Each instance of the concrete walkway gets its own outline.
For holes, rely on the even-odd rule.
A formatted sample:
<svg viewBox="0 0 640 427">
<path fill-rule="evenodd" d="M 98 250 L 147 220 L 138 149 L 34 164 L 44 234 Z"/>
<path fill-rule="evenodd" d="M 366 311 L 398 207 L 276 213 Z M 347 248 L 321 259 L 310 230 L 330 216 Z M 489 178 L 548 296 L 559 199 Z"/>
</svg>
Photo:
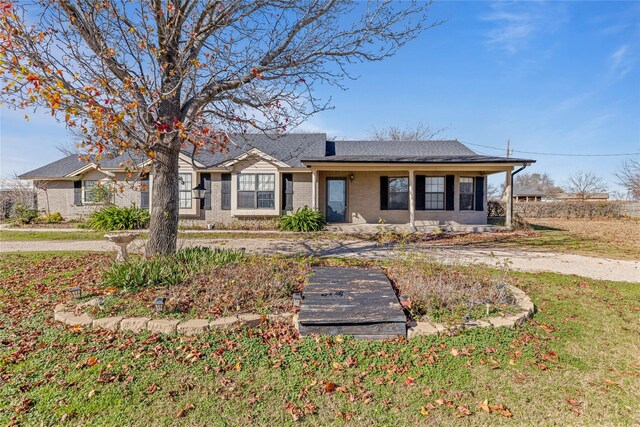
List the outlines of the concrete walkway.
<svg viewBox="0 0 640 427">
<path fill-rule="evenodd" d="M 607 259 L 573 254 L 525 251 L 516 249 L 432 246 L 381 246 L 373 242 L 312 239 L 275 239 L 261 238 L 205 239 L 179 239 L 179 247 L 200 246 L 239 248 L 244 248 L 251 253 L 267 254 L 278 253 L 290 255 L 296 254 L 376 259 L 388 258 L 406 250 L 417 250 L 430 253 L 437 259 L 445 262 L 484 263 L 491 265 L 500 265 L 506 262 L 512 270 L 535 272 L 552 272 L 564 274 L 570 274 L 597 279 L 633 282 L 640 282 L 640 261 Z M 47 251 L 115 251 L 115 246 L 108 241 L 0 241 L 0 252 Z M 136 240 L 132 245 L 132 251 L 141 250 L 144 243 Z"/>
</svg>

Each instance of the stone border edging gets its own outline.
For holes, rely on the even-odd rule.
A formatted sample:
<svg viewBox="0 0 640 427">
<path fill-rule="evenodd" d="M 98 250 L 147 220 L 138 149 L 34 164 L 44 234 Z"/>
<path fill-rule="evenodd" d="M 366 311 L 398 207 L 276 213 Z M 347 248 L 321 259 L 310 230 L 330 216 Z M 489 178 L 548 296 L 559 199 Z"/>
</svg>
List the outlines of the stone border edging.
<svg viewBox="0 0 640 427">
<path fill-rule="evenodd" d="M 79 313 L 67 305 L 59 304 L 54 307 L 54 320 L 70 326 L 78 326 L 116 331 L 130 331 L 136 333 L 146 331 L 171 335 L 178 333 L 189 336 L 207 333 L 212 329 L 218 329 L 229 328 L 233 326 L 243 326 L 252 327 L 260 325 L 266 320 L 277 320 L 292 321 L 294 314 L 290 313 L 263 315 L 251 313 L 225 317 L 211 321 L 204 319 L 191 319 L 187 320 L 141 317 L 128 317 L 116 316 L 95 319 L 85 313 Z M 87 302 L 76 306 L 86 306 Z"/>
<path fill-rule="evenodd" d="M 430 321 L 411 322 L 407 324 L 407 338 L 411 338 L 424 335 L 437 335 L 457 331 L 465 328 L 480 327 L 513 327 L 522 325 L 527 319 L 531 318 L 535 310 L 534 305 L 529 297 L 520 289 L 512 285 L 506 285 L 512 293 L 515 299 L 516 304 L 521 310 L 519 313 L 503 317 L 493 317 L 467 322 L 459 325 L 449 326 L 449 327 L 442 323 L 428 322 Z"/>
<path fill-rule="evenodd" d="M 292 321 L 297 330 L 297 315 L 291 312 L 276 314 L 262 315 L 253 313 L 241 314 L 221 318 L 211 321 L 199 318 L 186 320 L 142 317 L 128 317 L 116 316 L 95 319 L 85 313 L 80 312 L 83 308 L 95 305 L 93 300 L 78 304 L 74 308 L 64 304 L 57 304 L 54 309 L 54 320 L 72 326 L 89 327 L 114 331 L 130 331 L 136 333 L 146 331 L 171 335 L 178 333 L 188 336 L 203 334 L 212 329 L 222 329 L 238 326 L 256 327 L 266 320 L 275 320 Z M 517 305 L 521 310 L 518 314 L 502 317 L 493 317 L 468 322 L 458 325 L 450 326 L 440 323 L 425 321 L 407 323 L 407 339 L 424 335 L 435 335 L 451 333 L 462 329 L 476 327 L 513 327 L 522 325 L 526 320 L 532 317 L 535 309 L 531 299 L 520 289 L 512 285 L 507 285 L 514 297 Z"/>
</svg>

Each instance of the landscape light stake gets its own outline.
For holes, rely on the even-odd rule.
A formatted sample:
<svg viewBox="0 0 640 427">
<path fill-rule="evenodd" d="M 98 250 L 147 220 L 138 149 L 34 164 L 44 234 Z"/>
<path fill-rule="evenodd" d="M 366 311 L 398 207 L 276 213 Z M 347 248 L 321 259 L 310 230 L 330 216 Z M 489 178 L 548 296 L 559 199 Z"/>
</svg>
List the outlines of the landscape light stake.
<svg viewBox="0 0 640 427">
<path fill-rule="evenodd" d="M 166 297 L 156 297 L 154 301 L 154 308 L 156 312 L 162 312 L 166 309 L 165 308 Z"/>
<path fill-rule="evenodd" d="M 70 294 L 71 292 L 72 297 L 76 299 L 80 299 L 82 296 L 82 291 L 80 286 L 74 286 L 69 289 Z"/>
<path fill-rule="evenodd" d="M 491 301 L 488 297 L 486 300 L 485 298 L 486 315 L 489 315 L 491 306 Z"/>
</svg>

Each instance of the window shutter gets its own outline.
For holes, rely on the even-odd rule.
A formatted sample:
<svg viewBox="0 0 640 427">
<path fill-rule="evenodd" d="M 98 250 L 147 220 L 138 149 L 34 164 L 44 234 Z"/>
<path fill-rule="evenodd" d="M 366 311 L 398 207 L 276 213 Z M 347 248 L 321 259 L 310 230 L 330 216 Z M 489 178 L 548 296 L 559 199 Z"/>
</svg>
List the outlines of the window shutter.
<svg viewBox="0 0 640 427">
<path fill-rule="evenodd" d="M 205 187 L 205 191 L 204 198 L 200 202 L 200 208 L 206 210 L 211 210 L 211 173 L 200 173 L 200 183 Z"/>
<path fill-rule="evenodd" d="M 74 181 L 74 205 L 77 206 L 81 206 L 82 204 L 82 181 Z"/>
<path fill-rule="evenodd" d="M 415 187 L 415 210 L 425 210 L 425 175 L 416 175 L 415 180 L 416 178 Z"/>
<path fill-rule="evenodd" d="M 149 180 L 148 178 L 146 179 L 141 179 L 140 184 L 145 188 L 141 188 L 140 195 L 140 208 L 149 209 L 149 190 L 150 192 L 149 184 Z"/>
<path fill-rule="evenodd" d="M 231 174 L 226 173 L 221 175 L 221 210 L 231 210 Z"/>
<path fill-rule="evenodd" d="M 285 211 L 289 211 L 293 210 L 293 174 L 288 173 L 282 175 L 282 209 Z"/>
<path fill-rule="evenodd" d="M 484 211 L 484 188 L 485 176 L 479 176 L 475 178 L 475 211 Z"/>
<path fill-rule="evenodd" d="M 454 190 L 454 175 L 446 175 L 445 190 L 446 210 L 450 211 L 454 210 L 455 191 Z"/>
<path fill-rule="evenodd" d="M 388 210 L 388 177 L 386 176 L 381 176 L 380 179 L 380 210 Z"/>
</svg>

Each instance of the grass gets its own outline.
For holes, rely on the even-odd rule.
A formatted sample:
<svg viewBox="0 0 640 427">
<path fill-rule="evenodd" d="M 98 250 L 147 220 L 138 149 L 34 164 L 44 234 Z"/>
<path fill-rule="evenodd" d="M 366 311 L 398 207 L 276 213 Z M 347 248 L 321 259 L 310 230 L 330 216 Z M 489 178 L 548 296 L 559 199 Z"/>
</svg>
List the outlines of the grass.
<svg viewBox="0 0 640 427">
<path fill-rule="evenodd" d="M 237 329 L 195 338 L 121 334 L 65 327 L 52 321 L 52 306 L 67 297 L 64 290 L 75 282 L 90 287 L 103 260 L 97 255 L 72 253 L 6 254 L 0 265 L 0 424 L 36 425 L 354 425 L 528 425 L 532 424 L 587 425 L 635 424 L 640 417 L 640 289 L 637 284 L 586 280 L 570 275 L 513 273 L 518 285 L 531 296 L 538 309 L 533 321 L 518 329 L 479 329 L 466 331 L 456 337 L 423 337 L 407 341 L 370 342 L 328 337 L 298 339 L 290 326 L 278 323 L 251 330 Z"/>
<path fill-rule="evenodd" d="M 485 235 L 481 234 L 459 238 L 458 243 L 496 247 L 513 247 L 531 250 L 573 253 L 610 258 L 640 260 L 640 218 L 604 219 L 562 219 L 550 218 L 548 219 L 531 219 L 527 220 L 534 230 L 530 232 L 522 232 L 513 234 L 489 233 Z M 454 238 L 452 244 L 457 244 Z"/>
</svg>

